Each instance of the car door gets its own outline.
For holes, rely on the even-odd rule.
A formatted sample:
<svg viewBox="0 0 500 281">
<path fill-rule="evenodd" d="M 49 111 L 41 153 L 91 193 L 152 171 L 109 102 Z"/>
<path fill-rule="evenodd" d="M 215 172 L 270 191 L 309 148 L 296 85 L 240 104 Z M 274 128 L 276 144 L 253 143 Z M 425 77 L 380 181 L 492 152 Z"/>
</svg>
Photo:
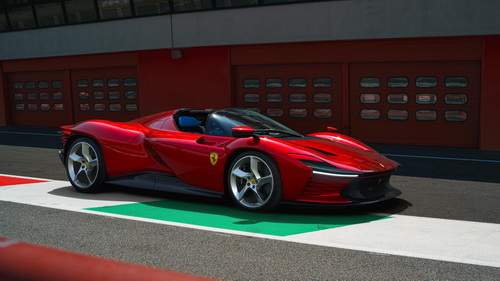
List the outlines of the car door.
<svg viewBox="0 0 500 281">
<path fill-rule="evenodd" d="M 202 135 L 202 134 L 180 132 L 155 130 L 150 135 L 148 140 L 152 145 L 160 158 L 173 172 L 175 176 L 185 183 L 195 186 L 215 191 L 224 192 L 224 168 L 227 157 L 225 146 L 235 139 L 231 137 Z"/>
</svg>

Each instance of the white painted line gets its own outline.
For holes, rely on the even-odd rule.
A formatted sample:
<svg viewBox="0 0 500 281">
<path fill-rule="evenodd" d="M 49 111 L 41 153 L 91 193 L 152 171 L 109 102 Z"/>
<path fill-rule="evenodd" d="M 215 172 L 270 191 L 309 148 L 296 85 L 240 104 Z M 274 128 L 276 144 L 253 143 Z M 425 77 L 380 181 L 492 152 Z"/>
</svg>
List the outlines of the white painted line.
<svg viewBox="0 0 500 281">
<path fill-rule="evenodd" d="M 480 159 L 460 158 L 442 157 L 426 156 L 410 155 L 390 154 L 383 154 L 384 156 L 389 157 L 395 157 L 412 158 L 431 159 L 445 160 L 462 161 L 480 162 L 493 163 L 500 163 L 500 160 L 494 160 Z"/>
<path fill-rule="evenodd" d="M 39 178 L 24 176 L 13 175 L 7 174 L 1 174 L 0 172 L 0 176 L 12 177 L 19 178 L 27 179 L 38 180 L 47 181 L 52 182 L 50 181 L 55 182 L 52 180 Z"/>
<path fill-rule="evenodd" d="M 390 218 L 354 225 L 283 237 L 207 227 L 120 215 L 97 212 L 84 209 L 89 208 L 163 200 L 166 199 L 118 192 L 107 192 L 95 194 L 82 194 L 74 190 L 67 181 L 53 181 L 21 185 L 0 186 L 0 200 L 45 207 L 120 218 L 153 223 L 240 235 L 299 243 L 369 252 L 461 263 L 495 267 L 500 268 L 500 224 L 474 222 L 398 215 L 386 215 Z"/>
<path fill-rule="evenodd" d="M 391 218 L 360 224 L 285 237 L 285 240 L 302 243 L 370 252 L 428 259 L 496 267 L 500 267 L 500 224 L 495 224 L 442 219 L 396 215 L 391 215 Z"/>
<path fill-rule="evenodd" d="M 90 208 L 144 202 L 156 201 L 161 199 L 153 197 L 132 194 L 113 192 L 106 192 L 95 194 L 90 194 L 80 193 L 73 189 L 69 182 L 63 181 L 46 182 L 26 184 L 20 184 L 8 186 L 0 186 L 0 200 L 12 202 L 59 209 L 75 211 L 79 211 L 86 208 Z"/>
</svg>

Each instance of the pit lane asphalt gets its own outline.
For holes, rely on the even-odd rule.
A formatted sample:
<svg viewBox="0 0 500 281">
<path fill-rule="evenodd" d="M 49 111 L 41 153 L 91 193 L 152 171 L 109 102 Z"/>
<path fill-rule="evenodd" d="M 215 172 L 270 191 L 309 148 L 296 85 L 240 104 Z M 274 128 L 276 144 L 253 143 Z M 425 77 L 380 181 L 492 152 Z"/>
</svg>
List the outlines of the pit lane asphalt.
<svg viewBox="0 0 500 281">
<path fill-rule="evenodd" d="M 293 243 L 140 222 L 6 202 L 0 201 L 0 237 L 4 237 L 99 256 L 217 278 L 236 280 L 383 280 L 391 279 L 418 280 L 442 279 L 457 280 L 498 280 L 500 269 L 495 268 L 354 251 Z M 500 153 L 474 150 L 378 145 L 372 146 L 382 153 L 396 156 L 389 156 L 403 165 L 392 179 L 392 184 L 404 192 L 398 199 L 372 207 L 352 210 L 314 210 L 286 207 L 279 212 L 309 212 L 313 214 L 336 214 L 372 212 L 495 223 L 500 224 L 500 162 L 489 162 L 458 160 L 447 160 L 442 158 L 456 158 L 500 161 Z M 55 128 L 0 127 L 0 173 L 60 180 L 66 180 L 65 172 L 57 155 L 57 151 L 61 146 Z M 424 156 L 441 158 L 416 158 L 406 156 Z M 166 199 L 177 195 L 163 194 Z M 186 200 L 206 200 L 198 197 Z M 215 200 L 213 204 L 226 204 Z M 131 193 L 144 191 L 126 190 Z"/>
</svg>

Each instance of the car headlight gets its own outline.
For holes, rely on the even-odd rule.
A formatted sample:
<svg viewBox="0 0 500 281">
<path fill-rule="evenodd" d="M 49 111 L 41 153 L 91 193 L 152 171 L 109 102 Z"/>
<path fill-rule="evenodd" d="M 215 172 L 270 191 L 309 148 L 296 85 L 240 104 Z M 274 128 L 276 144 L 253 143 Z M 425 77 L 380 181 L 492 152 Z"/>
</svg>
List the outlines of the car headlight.
<svg viewBox="0 0 500 281">
<path fill-rule="evenodd" d="M 321 160 L 315 157 L 306 155 L 298 154 L 288 154 L 293 157 L 297 160 L 311 168 L 314 174 L 318 175 L 336 177 L 341 177 L 354 178 L 363 174 L 360 172 L 353 171 L 342 169 Z"/>
</svg>

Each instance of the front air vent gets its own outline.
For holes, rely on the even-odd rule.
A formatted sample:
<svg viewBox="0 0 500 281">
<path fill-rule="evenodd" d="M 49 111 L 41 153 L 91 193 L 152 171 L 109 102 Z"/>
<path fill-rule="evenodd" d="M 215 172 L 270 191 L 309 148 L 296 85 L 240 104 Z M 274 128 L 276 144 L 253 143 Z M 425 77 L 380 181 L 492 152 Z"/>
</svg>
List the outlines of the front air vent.
<svg viewBox="0 0 500 281">
<path fill-rule="evenodd" d="M 311 149 L 326 155 L 331 156 L 337 156 L 337 155 L 326 151 L 320 150 L 312 147 L 308 147 L 307 145 L 307 148 Z"/>
</svg>

